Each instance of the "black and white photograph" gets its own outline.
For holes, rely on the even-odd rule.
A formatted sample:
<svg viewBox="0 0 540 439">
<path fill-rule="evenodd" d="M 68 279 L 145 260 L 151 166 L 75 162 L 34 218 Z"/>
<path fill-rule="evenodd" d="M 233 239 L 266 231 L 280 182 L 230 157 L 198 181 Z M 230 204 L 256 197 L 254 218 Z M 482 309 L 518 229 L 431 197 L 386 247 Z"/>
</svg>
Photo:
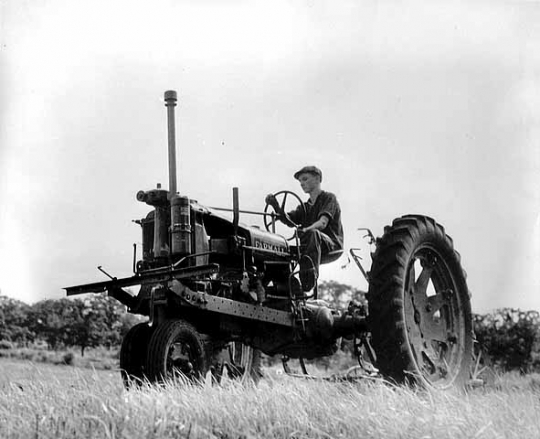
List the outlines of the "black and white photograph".
<svg viewBox="0 0 540 439">
<path fill-rule="evenodd" d="M 540 1 L 456 1 L 186 0 L 126 1 L 0 0 L 0 437 L 7 438 L 520 438 L 540 438 L 540 150 Z"/>
</svg>

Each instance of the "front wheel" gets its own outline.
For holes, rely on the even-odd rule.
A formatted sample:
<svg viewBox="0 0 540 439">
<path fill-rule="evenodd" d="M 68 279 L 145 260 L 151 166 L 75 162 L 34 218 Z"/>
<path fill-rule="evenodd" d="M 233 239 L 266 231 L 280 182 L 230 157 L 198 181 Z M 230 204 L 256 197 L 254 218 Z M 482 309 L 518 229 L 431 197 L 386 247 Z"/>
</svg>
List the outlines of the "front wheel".
<svg viewBox="0 0 540 439">
<path fill-rule="evenodd" d="M 463 384 L 469 377 L 473 343 L 472 315 L 469 292 L 466 282 L 466 276 L 461 266 L 460 257 L 453 247 L 453 243 L 442 227 L 431 218 L 417 215 L 407 215 L 393 221 L 392 226 L 386 227 L 383 237 L 377 240 L 377 247 L 374 253 L 369 286 L 369 314 L 373 345 L 377 358 L 377 365 L 382 374 L 397 382 L 415 382 L 421 385 L 442 388 Z"/>
<path fill-rule="evenodd" d="M 133 385 L 140 385 L 146 378 L 145 367 L 146 367 L 148 343 L 152 333 L 152 328 L 146 323 L 140 323 L 135 325 L 128 331 L 123 340 L 120 351 L 120 366 L 122 378 L 125 387 L 128 389 Z"/>
<path fill-rule="evenodd" d="M 179 378 L 194 382 L 202 380 L 209 368 L 205 347 L 205 342 L 200 334 L 193 325 L 184 320 L 166 320 L 157 327 L 149 341 L 146 371 L 149 379 L 154 382 L 162 382 Z"/>
</svg>

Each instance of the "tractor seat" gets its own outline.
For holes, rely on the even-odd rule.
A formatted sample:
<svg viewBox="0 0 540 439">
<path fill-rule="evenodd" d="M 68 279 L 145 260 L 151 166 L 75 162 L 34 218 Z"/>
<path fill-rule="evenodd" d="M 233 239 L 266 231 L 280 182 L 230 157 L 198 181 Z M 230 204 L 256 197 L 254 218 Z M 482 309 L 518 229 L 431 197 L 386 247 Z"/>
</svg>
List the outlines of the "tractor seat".
<svg viewBox="0 0 540 439">
<path fill-rule="evenodd" d="M 343 249 L 338 249 L 340 250 L 335 250 L 321 256 L 321 265 L 323 264 L 327 264 L 336 261 L 343 253 Z"/>
</svg>

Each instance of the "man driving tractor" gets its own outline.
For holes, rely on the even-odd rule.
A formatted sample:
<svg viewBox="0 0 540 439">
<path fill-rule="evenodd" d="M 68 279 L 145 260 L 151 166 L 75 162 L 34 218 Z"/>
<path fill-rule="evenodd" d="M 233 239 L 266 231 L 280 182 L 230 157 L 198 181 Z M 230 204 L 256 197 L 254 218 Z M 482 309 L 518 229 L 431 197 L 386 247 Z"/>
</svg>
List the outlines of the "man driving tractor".
<svg viewBox="0 0 540 439">
<path fill-rule="evenodd" d="M 341 256 L 343 249 L 343 229 L 341 221 L 341 209 L 336 197 L 333 193 L 321 190 L 322 171 L 314 166 L 305 166 L 294 174 L 294 178 L 299 180 L 302 190 L 310 196 L 305 204 L 305 219 L 302 207 L 298 206 L 295 210 L 283 214 L 278 218 L 287 226 L 299 225 L 298 232 L 301 247 L 300 272 L 300 278 L 303 291 L 309 291 L 315 287 L 317 281 L 320 264 L 334 261 Z"/>
</svg>

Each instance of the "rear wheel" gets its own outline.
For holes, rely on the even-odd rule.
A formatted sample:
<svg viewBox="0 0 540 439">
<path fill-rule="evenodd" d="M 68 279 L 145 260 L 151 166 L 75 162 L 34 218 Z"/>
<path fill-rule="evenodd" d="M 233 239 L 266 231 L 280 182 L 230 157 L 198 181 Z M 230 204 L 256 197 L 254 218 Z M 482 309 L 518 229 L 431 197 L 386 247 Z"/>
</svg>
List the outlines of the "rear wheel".
<svg viewBox="0 0 540 439">
<path fill-rule="evenodd" d="M 383 237 L 378 240 L 370 275 L 369 298 L 369 314 L 372 336 L 372 342 L 377 358 L 377 366 L 383 374 L 397 382 L 415 382 L 422 385 L 443 388 L 457 384 L 463 384 L 469 377 L 473 342 L 471 305 L 465 274 L 461 266 L 459 254 L 454 250 L 451 238 L 445 234 L 444 228 L 429 217 L 414 215 L 407 215 L 394 221 L 391 227 L 386 227 Z"/>
<path fill-rule="evenodd" d="M 189 323 L 182 320 L 166 320 L 158 326 L 149 341 L 146 369 L 149 379 L 154 382 L 162 382 L 180 378 L 195 382 L 204 378 L 209 367 L 205 350 L 205 342 L 199 332 Z"/>
<path fill-rule="evenodd" d="M 120 351 L 120 366 L 122 378 L 125 387 L 128 389 L 134 384 L 141 384 L 146 378 L 145 370 L 146 364 L 148 343 L 153 329 L 146 323 L 140 323 L 131 328 L 124 337 Z"/>
</svg>

